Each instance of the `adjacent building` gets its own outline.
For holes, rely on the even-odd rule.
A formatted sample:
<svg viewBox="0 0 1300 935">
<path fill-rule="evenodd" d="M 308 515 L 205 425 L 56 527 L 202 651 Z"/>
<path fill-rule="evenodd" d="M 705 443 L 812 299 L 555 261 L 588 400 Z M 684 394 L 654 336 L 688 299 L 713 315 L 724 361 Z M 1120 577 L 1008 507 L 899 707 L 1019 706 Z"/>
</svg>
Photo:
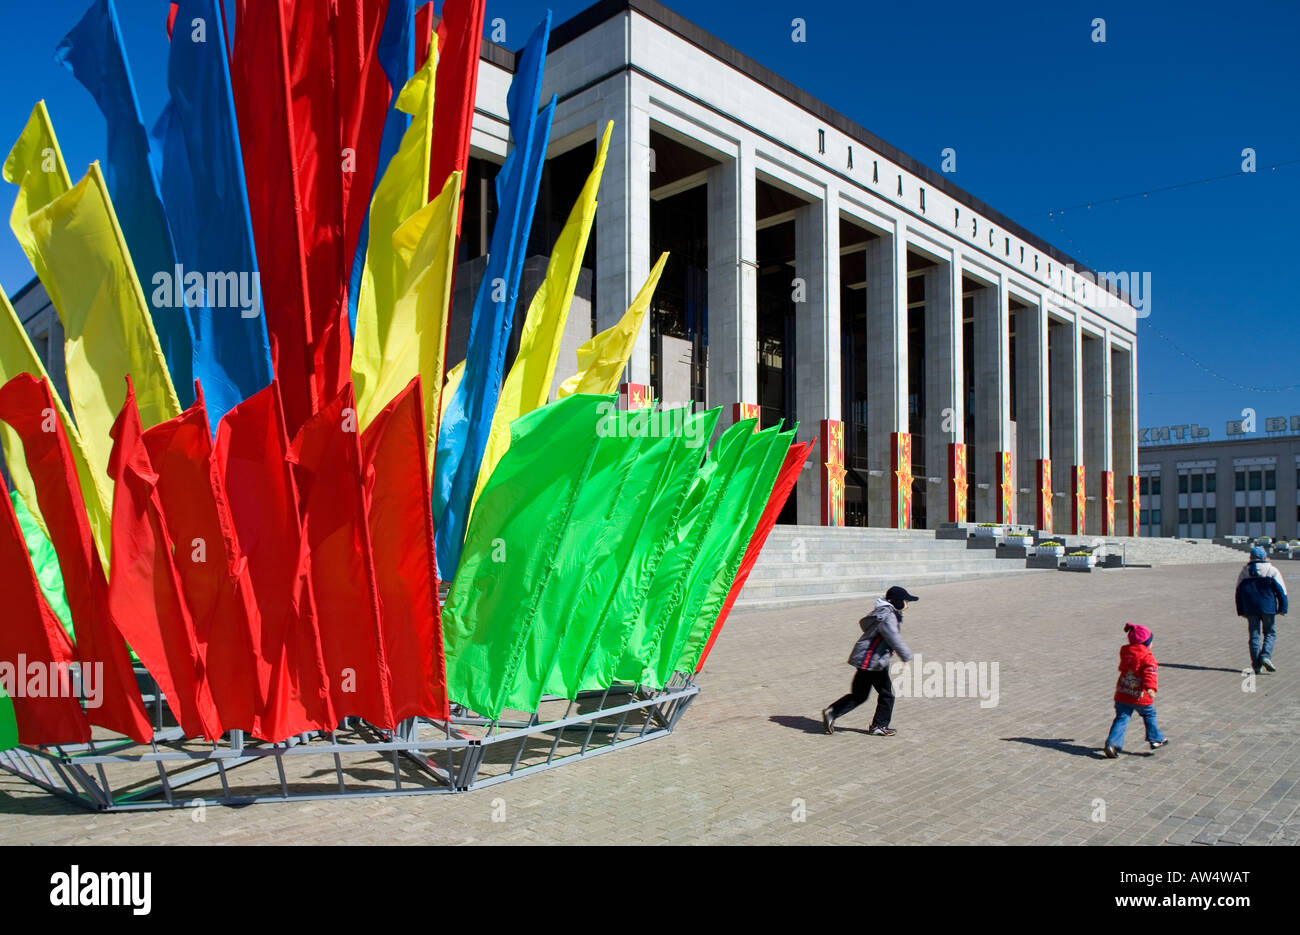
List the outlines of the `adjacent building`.
<svg viewBox="0 0 1300 935">
<path fill-rule="evenodd" d="M 1184 538 L 1210 538 L 1230 536 L 1300 538 L 1300 417 L 1294 418 L 1295 429 L 1244 435 L 1217 441 L 1170 441 L 1140 446 L 1140 535 L 1173 536 Z"/>
</svg>

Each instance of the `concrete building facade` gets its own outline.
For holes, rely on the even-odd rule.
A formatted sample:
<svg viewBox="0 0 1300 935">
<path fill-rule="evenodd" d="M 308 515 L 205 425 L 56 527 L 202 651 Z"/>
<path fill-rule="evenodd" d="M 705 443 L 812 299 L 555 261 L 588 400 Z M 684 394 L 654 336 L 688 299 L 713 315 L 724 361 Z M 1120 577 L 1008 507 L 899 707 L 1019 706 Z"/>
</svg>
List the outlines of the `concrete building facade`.
<svg viewBox="0 0 1300 935">
<path fill-rule="evenodd" d="M 614 120 L 613 141 L 598 199 L 590 328 L 604 329 L 621 317 L 661 251 L 673 253 L 626 375 L 662 402 L 724 407 L 724 423 L 757 412 L 763 425 L 799 421 L 799 439 L 819 442 L 783 521 L 931 528 L 948 521 L 1013 521 L 1064 532 L 1119 535 L 1136 532 L 1136 312 L 1124 294 L 952 183 L 660 4 L 646 0 L 606 0 L 554 28 L 542 95 L 559 97 L 549 160 L 575 150 L 591 152 L 605 121 Z M 476 157 L 497 162 L 506 154 L 506 98 L 511 62 L 493 50 L 484 57 L 473 140 Z"/>
</svg>

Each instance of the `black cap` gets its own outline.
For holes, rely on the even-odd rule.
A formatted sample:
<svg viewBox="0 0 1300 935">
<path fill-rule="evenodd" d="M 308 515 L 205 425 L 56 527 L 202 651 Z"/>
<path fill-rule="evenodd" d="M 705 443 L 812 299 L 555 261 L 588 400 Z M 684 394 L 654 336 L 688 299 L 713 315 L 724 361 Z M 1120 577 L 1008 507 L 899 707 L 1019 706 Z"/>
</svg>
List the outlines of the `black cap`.
<svg viewBox="0 0 1300 935">
<path fill-rule="evenodd" d="M 899 586 L 893 586 L 886 592 L 885 599 L 895 607 L 900 609 L 903 601 L 914 602 L 920 599 L 911 594 L 905 589 Z"/>
</svg>

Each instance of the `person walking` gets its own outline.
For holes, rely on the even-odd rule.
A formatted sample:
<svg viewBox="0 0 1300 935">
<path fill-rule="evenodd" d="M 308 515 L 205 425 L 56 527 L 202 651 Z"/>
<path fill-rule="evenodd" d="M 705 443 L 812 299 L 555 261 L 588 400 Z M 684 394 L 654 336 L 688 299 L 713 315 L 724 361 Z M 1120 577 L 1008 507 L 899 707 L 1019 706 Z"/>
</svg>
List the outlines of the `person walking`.
<svg viewBox="0 0 1300 935">
<path fill-rule="evenodd" d="M 856 670 L 849 692 L 821 712 L 826 734 L 833 734 L 835 721 L 867 700 L 873 687 L 877 693 L 877 705 L 869 733 L 878 736 L 894 736 L 897 732 L 889 726 L 895 699 L 889 666 L 895 652 L 905 662 L 911 661 L 913 654 L 901 637 L 900 629 L 906 605 L 919 599 L 900 586 L 892 586 L 883 598 L 878 598 L 872 612 L 860 620 L 862 635 L 855 644 L 848 661 Z"/>
<path fill-rule="evenodd" d="M 1128 642 L 1120 651 L 1119 677 L 1114 696 L 1115 716 L 1103 751 L 1107 758 L 1117 758 L 1123 747 L 1126 730 L 1132 715 L 1137 712 L 1143 719 L 1147 741 L 1153 751 L 1170 742 L 1157 725 L 1154 701 L 1158 686 L 1158 664 L 1150 648 L 1153 638 L 1152 632 L 1145 626 L 1126 623 L 1124 629 L 1128 635 Z"/>
<path fill-rule="evenodd" d="M 1239 575 L 1235 593 L 1237 615 L 1247 618 L 1249 629 L 1249 646 L 1252 670 L 1257 674 L 1264 670 L 1275 673 L 1276 667 L 1271 658 L 1276 639 L 1275 616 L 1288 614 L 1288 597 L 1283 576 L 1267 559 L 1264 547 L 1256 546 L 1251 550 L 1250 559 Z"/>
</svg>

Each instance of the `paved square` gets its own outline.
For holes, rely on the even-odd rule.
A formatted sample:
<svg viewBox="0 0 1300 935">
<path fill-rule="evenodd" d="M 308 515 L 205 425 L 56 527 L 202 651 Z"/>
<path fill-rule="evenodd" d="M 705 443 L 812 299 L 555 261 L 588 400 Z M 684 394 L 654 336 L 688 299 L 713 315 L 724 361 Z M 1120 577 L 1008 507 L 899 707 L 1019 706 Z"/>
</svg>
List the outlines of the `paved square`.
<svg viewBox="0 0 1300 935">
<path fill-rule="evenodd" d="M 728 623 L 701 680 L 703 691 L 672 737 L 464 795 L 206 808 L 202 823 L 189 811 L 102 815 L 86 813 L 0 773 L 0 843 L 112 844 L 617 843 L 891 843 L 1148 843 L 1296 844 L 1300 834 L 1300 641 L 1288 618 L 1279 618 L 1278 674 L 1260 676 L 1254 693 L 1242 690 L 1248 661 L 1246 625 L 1232 614 L 1236 565 L 1198 565 L 1075 574 L 1048 572 L 915 589 L 922 600 L 907 611 L 903 635 L 926 662 L 998 663 L 997 706 L 982 708 L 979 697 L 899 697 L 893 739 L 867 736 L 874 701 L 842 718 L 834 737 L 822 733 L 819 710 L 846 690 L 853 671 L 845 664 L 864 607 L 837 602 L 791 611 L 739 613 Z M 1111 762 L 1098 751 L 1109 726 L 1124 621 L 1151 626 L 1160 669 L 1159 719 L 1172 744 L 1150 755 L 1137 722 L 1130 724 L 1126 754 Z"/>
</svg>

